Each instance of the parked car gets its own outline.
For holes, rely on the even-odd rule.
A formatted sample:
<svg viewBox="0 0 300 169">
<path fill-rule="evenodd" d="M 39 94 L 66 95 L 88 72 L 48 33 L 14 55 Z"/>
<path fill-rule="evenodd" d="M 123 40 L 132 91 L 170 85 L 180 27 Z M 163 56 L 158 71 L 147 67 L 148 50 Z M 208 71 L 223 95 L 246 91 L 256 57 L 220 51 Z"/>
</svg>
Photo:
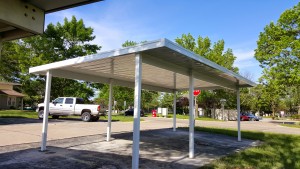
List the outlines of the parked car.
<svg viewBox="0 0 300 169">
<path fill-rule="evenodd" d="M 133 116 L 134 114 L 134 109 L 130 109 L 126 111 L 125 111 L 124 115 L 127 116 Z M 140 112 L 140 116 L 143 117 L 144 116 L 144 112 L 141 110 Z"/>
<path fill-rule="evenodd" d="M 36 110 L 36 106 L 32 106 L 26 105 L 23 107 L 23 110 Z"/>
<path fill-rule="evenodd" d="M 248 116 L 250 121 L 259 121 L 261 119 L 259 117 L 252 114 L 248 114 L 247 116 Z"/>
<path fill-rule="evenodd" d="M 241 114 L 240 119 L 242 121 L 249 121 L 251 119 L 246 115 L 248 114 Z"/>
<path fill-rule="evenodd" d="M 53 119 L 54 118 L 59 118 L 59 116 L 68 116 L 70 115 L 81 116 L 82 121 L 88 122 L 89 121 L 98 121 L 100 116 L 101 115 L 105 115 L 105 111 L 104 106 L 89 104 L 84 104 L 84 100 L 82 98 L 70 97 L 59 97 L 51 102 L 49 105 L 49 115 L 51 115 Z M 44 104 L 42 103 L 43 104 L 38 104 L 38 106 L 36 110 L 38 113 L 38 117 L 39 119 L 43 119 L 44 113 Z"/>
</svg>

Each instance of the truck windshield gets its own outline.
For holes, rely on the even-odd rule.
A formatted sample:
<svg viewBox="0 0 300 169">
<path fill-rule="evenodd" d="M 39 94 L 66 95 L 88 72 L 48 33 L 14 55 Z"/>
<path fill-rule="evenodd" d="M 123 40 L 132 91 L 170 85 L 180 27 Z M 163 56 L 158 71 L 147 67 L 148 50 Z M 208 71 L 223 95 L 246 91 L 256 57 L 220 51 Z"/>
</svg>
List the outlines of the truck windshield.
<svg viewBox="0 0 300 169">
<path fill-rule="evenodd" d="M 58 98 L 56 99 L 52 102 L 58 104 L 56 103 L 61 104 L 62 104 L 64 100 L 64 98 Z"/>
<path fill-rule="evenodd" d="M 84 100 L 81 98 L 76 98 L 76 104 L 84 104 Z"/>
</svg>

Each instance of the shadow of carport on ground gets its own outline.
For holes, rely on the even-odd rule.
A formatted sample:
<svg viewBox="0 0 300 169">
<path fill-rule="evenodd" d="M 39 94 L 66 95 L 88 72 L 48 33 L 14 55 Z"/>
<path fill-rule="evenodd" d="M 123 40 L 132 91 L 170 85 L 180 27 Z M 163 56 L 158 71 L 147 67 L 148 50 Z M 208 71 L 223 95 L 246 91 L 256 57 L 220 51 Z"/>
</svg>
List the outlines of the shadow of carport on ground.
<svg viewBox="0 0 300 169">
<path fill-rule="evenodd" d="M 113 134 L 110 142 L 105 141 L 107 135 L 95 135 L 58 140 L 48 141 L 48 151 L 42 152 L 39 151 L 40 143 L 35 143 L 0 147 L 0 168 L 77 168 L 131 168 L 132 152 L 132 132 L 123 132 Z M 195 132 L 195 159 L 188 158 L 188 131 L 184 130 L 179 130 L 173 133 L 172 129 L 159 129 L 157 130 L 151 130 L 141 131 L 140 154 L 140 168 L 197 168 L 209 163 L 213 160 L 246 148 L 259 144 L 259 142 L 245 139 L 241 142 L 237 142 L 235 137 L 226 136 L 200 132 Z"/>
</svg>

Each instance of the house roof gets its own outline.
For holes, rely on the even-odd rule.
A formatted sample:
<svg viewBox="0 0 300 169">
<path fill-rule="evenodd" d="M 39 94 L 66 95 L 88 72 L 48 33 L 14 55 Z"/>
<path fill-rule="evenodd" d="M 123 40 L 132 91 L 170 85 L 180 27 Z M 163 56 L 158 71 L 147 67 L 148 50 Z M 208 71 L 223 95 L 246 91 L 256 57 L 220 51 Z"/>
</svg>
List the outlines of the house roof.
<svg viewBox="0 0 300 169">
<path fill-rule="evenodd" d="M 142 55 L 142 88 L 144 89 L 168 92 L 187 90 L 189 89 L 189 75 L 191 71 L 193 72 L 195 89 L 214 89 L 225 88 L 235 90 L 239 87 L 251 87 L 256 85 L 255 83 L 245 78 L 240 75 L 229 70 L 174 43 L 166 39 L 159 39 L 159 40 L 143 43 L 135 46 L 108 51 L 82 57 L 75 58 L 34 67 L 29 69 L 30 73 L 45 75 L 48 70 L 51 70 L 52 76 L 73 79 L 104 83 L 108 83 L 111 79 L 115 85 L 134 87 L 135 81 L 135 54 L 138 53 Z"/>
<path fill-rule="evenodd" d="M 0 92 L 0 94 L 5 94 L 11 96 L 13 96 L 24 97 L 25 95 L 21 93 L 17 92 L 13 90 L 1 89 Z"/>
</svg>

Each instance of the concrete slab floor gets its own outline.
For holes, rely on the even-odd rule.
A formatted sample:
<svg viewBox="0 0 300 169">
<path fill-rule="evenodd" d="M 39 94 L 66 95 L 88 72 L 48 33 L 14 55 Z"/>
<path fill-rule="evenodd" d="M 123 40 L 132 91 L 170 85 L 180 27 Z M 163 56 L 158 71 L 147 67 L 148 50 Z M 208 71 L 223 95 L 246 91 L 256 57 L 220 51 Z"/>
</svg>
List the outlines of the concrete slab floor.
<svg viewBox="0 0 300 169">
<path fill-rule="evenodd" d="M 113 133 L 111 142 L 106 142 L 106 134 L 101 134 L 49 141 L 47 151 L 43 152 L 39 152 L 39 143 L 34 143 L 6 146 L 0 147 L 0 169 L 9 169 L 45 168 L 49 169 L 54 168 L 74 169 L 78 168 L 103 169 L 122 169 L 131 168 L 132 132 L 122 132 L 118 133 Z M 252 146 L 256 146 L 261 143 L 257 141 L 243 139 L 242 143 L 237 141 L 236 137 L 232 137 L 207 133 L 201 132 L 195 132 L 195 159 L 188 159 L 188 131 L 180 130 L 173 132 L 172 129 L 158 129 L 154 130 L 147 130 L 141 131 L 140 154 L 140 168 L 150 169 L 157 168 L 169 169 L 174 168 L 178 169 L 182 168 L 189 169 L 197 168 L 211 162 L 213 160 L 221 157 Z"/>
</svg>

